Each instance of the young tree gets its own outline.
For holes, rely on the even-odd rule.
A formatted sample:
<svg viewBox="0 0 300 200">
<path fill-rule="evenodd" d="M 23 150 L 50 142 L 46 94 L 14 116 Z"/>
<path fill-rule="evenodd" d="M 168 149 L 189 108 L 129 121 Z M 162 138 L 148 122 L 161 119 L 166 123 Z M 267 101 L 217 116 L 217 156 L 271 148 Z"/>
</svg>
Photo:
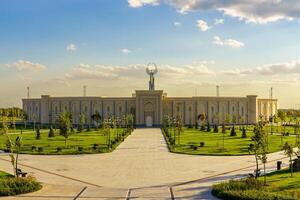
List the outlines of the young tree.
<svg viewBox="0 0 300 200">
<path fill-rule="evenodd" d="M 25 130 L 27 126 L 27 124 L 28 116 L 26 112 L 23 112 L 22 114 L 22 118 L 24 125 Z"/>
<path fill-rule="evenodd" d="M 263 125 L 264 124 L 260 123 L 259 124 L 255 126 L 253 131 L 254 135 L 251 137 L 252 143 L 250 144 L 248 149 L 250 153 L 251 152 L 254 153 L 256 164 L 256 171 L 255 169 L 256 174 L 256 178 L 258 177 L 259 167 L 259 161 L 261 157 L 263 145 L 264 136 L 263 129 Z"/>
<path fill-rule="evenodd" d="M 38 126 L 36 130 L 36 140 L 40 140 L 41 136 L 40 130 Z"/>
<path fill-rule="evenodd" d="M 214 124 L 214 133 L 218 133 L 219 131 L 217 124 Z"/>
<path fill-rule="evenodd" d="M 292 161 L 292 157 L 294 153 L 293 147 L 287 142 L 286 142 L 284 146 L 283 145 L 283 149 L 286 156 L 287 155 L 289 158 L 290 165 L 291 177 L 293 177 L 293 168 Z"/>
<path fill-rule="evenodd" d="M 237 134 L 235 130 L 235 126 L 234 125 L 231 129 L 230 134 L 230 136 L 237 136 Z"/>
<path fill-rule="evenodd" d="M 21 148 L 22 144 L 22 138 L 21 136 L 17 136 L 17 137 L 14 144 L 16 151 L 15 167 L 17 176 L 18 178 L 18 161 Z"/>
<path fill-rule="evenodd" d="M 82 114 L 80 116 L 78 128 L 78 132 L 82 132 L 84 127 L 85 121 L 85 116 L 86 115 Z"/>
<path fill-rule="evenodd" d="M 221 149 L 225 150 L 225 139 L 226 129 L 224 123 L 222 126 L 222 144 L 223 148 Z"/>
<path fill-rule="evenodd" d="M 242 130 L 242 138 L 247 138 L 247 135 L 245 127 L 243 127 Z"/>
<path fill-rule="evenodd" d="M 278 110 L 278 111 L 277 115 L 281 122 L 281 126 L 285 127 L 284 128 L 284 134 L 285 132 L 285 128 L 286 128 L 285 124 L 287 117 L 286 112 L 282 111 L 283 110 Z"/>
<path fill-rule="evenodd" d="M 176 130 L 177 128 L 178 139 L 178 143 L 180 146 L 180 137 L 183 130 L 183 125 L 182 120 L 180 116 L 178 116 L 176 122 L 177 120 L 176 124 L 177 124 Z"/>
<path fill-rule="evenodd" d="M 65 148 L 67 145 L 67 140 L 69 136 L 72 124 L 71 119 L 71 115 L 66 111 L 65 111 L 61 113 L 59 117 L 59 123 L 60 135 L 62 135 L 65 139 Z"/>
<path fill-rule="evenodd" d="M 7 139 L 7 143 L 6 145 L 9 152 L 9 156 L 12 164 L 15 177 L 18 177 L 17 168 L 18 170 L 18 157 L 19 155 L 22 142 L 21 143 L 22 139 L 21 136 L 18 136 L 15 141 L 15 142 L 12 141 L 8 133 L 8 128 L 5 122 L 5 119 L 2 119 L 2 126 L 1 128 L 0 135 L 5 135 Z M 16 150 L 17 156 L 14 155 L 14 147 Z"/>
<path fill-rule="evenodd" d="M 95 114 L 92 115 L 91 118 L 95 123 L 96 124 L 96 128 L 99 128 L 101 124 L 102 118 L 99 112 L 97 111 L 96 110 Z"/>
<path fill-rule="evenodd" d="M 128 127 L 130 132 L 132 132 L 134 128 L 134 116 L 131 114 L 130 114 L 126 116 L 126 121 L 127 127 Z"/>
<path fill-rule="evenodd" d="M 54 131 L 52 127 L 52 125 L 49 130 L 48 137 L 50 138 L 55 136 Z"/>
</svg>

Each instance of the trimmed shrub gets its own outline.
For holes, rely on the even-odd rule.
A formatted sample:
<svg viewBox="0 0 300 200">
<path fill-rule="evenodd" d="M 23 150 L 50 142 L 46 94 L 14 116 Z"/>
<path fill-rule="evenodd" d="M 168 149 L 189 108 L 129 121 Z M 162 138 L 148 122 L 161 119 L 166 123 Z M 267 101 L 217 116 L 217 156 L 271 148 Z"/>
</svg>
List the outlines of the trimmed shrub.
<svg viewBox="0 0 300 200">
<path fill-rule="evenodd" d="M 193 150 L 197 150 L 199 148 L 195 145 L 190 145 L 190 148 Z"/>
<path fill-rule="evenodd" d="M 214 133 L 218 133 L 219 132 L 218 127 L 215 123 L 214 128 Z"/>
<path fill-rule="evenodd" d="M 200 147 L 204 147 L 205 146 L 205 142 L 200 142 Z"/>
<path fill-rule="evenodd" d="M 209 123 L 207 123 L 207 128 L 206 126 L 207 129 L 206 130 L 207 132 L 211 132 L 211 128 Z"/>
<path fill-rule="evenodd" d="M 36 191 L 42 188 L 42 186 L 40 183 L 36 182 L 36 180 L 34 177 L 30 176 L 26 177 L 28 178 L 17 178 L 13 177 L 1 178 L 0 181 L 0 196 L 9 196 L 27 193 Z"/>
<path fill-rule="evenodd" d="M 36 151 L 37 147 L 36 149 L 36 146 L 33 145 L 31 148 L 32 151 Z"/>
<path fill-rule="evenodd" d="M 97 150 L 99 146 L 99 144 L 93 144 L 93 148 L 92 146 L 93 150 Z"/>
<path fill-rule="evenodd" d="M 235 129 L 234 125 L 231 129 L 230 134 L 230 136 L 237 136 L 237 134 L 235 130 Z"/>
<path fill-rule="evenodd" d="M 226 132 L 226 128 L 224 124 L 222 126 L 222 133 L 225 134 Z"/>
<path fill-rule="evenodd" d="M 57 152 L 61 152 L 62 151 L 62 147 L 57 147 Z"/>
<path fill-rule="evenodd" d="M 200 129 L 201 131 L 205 131 L 205 125 L 206 124 L 202 123 Z"/>
<path fill-rule="evenodd" d="M 36 140 L 40 140 L 41 136 L 40 129 L 38 127 L 36 130 Z"/>
<path fill-rule="evenodd" d="M 79 146 L 78 149 L 79 152 L 82 152 L 83 151 L 83 147 Z"/>
<path fill-rule="evenodd" d="M 44 151 L 43 147 L 38 147 L 38 152 L 43 152 Z"/>
<path fill-rule="evenodd" d="M 49 138 L 54 137 L 55 137 L 54 131 L 52 127 L 50 127 L 48 135 Z"/>
<path fill-rule="evenodd" d="M 243 126 L 242 133 L 242 138 L 247 138 L 247 135 L 246 130 Z"/>
</svg>

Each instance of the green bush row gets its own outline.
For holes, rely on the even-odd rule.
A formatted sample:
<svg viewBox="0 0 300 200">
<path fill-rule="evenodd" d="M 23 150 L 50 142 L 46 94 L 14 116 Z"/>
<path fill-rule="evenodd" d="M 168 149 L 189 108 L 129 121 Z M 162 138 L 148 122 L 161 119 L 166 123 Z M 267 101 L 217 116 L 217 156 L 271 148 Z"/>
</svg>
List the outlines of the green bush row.
<svg viewBox="0 0 300 200">
<path fill-rule="evenodd" d="M 23 178 L 18 178 L 10 177 L 8 178 L 4 178 L 0 179 L 0 196 L 8 196 L 22 194 L 36 191 L 42 188 L 41 184 L 37 182 L 36 182 L 35 178 L 31 177 Z"/>
<path fill-rule="evenodd" d="M 248 179 L 240 180 L 232 180 L 214 185 L 213 184 L 212 194 L 215 196 L 224 200 L 292 200 L 296 198 L 294 198 L 288 195 L 279 194 L 270 192 L 264 189 L 264 185 L 263 182 L 259 181 L 254 178 L 246 178 Z"/>
</svg>

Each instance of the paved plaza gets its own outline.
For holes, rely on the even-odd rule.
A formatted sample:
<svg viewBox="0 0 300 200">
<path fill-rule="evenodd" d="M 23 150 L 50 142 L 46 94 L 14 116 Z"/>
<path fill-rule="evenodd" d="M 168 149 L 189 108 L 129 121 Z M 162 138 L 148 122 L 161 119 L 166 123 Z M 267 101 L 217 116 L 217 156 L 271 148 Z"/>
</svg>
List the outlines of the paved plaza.
<svg viewBox="0 0 300 200">
<path fill-rule="evenodd" d="M 52 199 L 154 199 L 214 199 L 210 194 L 210 186 L 215 182 L 237 177 L 246 176 L 249 172 L 253 172 L 255 163 L 253 156 L 199 156 L 169 153 L 169 152 L 160 129 L 150 128 L 148 129 L 136 129 L 115 151 L 111 153 L 87 155 L 62 155 L 52 156 L 30 155 L 20 155 L 21 169 L 37 177 L 44 185 L 43 189 L 37 192 L 16 197 L 0 198 L 3 199 Z M 274 168 L 278 159 L 286 161 L 285 156 L 280 152 L 268 155 L 269 162 L 268 167 L 269 171 Z M 3 154 L 0 156 L 1 170 L 12 171 L 8 156 Z"/>
</svg>

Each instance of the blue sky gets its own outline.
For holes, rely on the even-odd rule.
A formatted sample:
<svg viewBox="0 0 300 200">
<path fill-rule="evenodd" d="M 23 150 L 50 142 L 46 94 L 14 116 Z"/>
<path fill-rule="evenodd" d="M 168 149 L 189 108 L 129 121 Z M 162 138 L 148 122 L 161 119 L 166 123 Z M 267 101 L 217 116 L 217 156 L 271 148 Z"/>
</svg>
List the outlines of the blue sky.
<svg viewBox="0 0 300 200">
<path fill-rule="evenodd" d="M 146 88 L 147 77 L 142 75 L 145 65 L 150 62 L 156 62 L 161 72 L 158 76 L 159 87 L 172 95 L 194 95 L 195 88 L 205 95 L 214 95 L 214 87 L 216 83 L 223 85 L 223 94 L 227 96 L 245 95 L 252 93 L 268 98 L 268 88 L 273 86 L 282 107 L 292 107 L 299 102 L 300 96 L 287 97 L 287 92 L 299 87 L 300 59 L 300 28 L 299 17 L 296 13 L 299 2 L 292 0 L 284 2 L 292 6 L 289 11 L 284 3 L 268 0 L 262 5 L 258 1 L 238 3 L 231 1 L 226 2 L 222 1 L 190 0 L 40 0 L 1 0 L 0 5 L 0 77 L 1 89 L 7 98 L 1 98 L 0 106 L 20 105 L 20 99 L 26 95 L 25 89 L 28 84 L 32 89 L 32 96 L 38 96 L 44 93 L 61 96 L 66 95 L 81 94 L 83 84 L 88 85 L 90 95 L 124 95 L 128 96 L 136 89 Z M 169 80 L 171 75 L 177 79 L 176 84 Z M 200 19 L 204 23 L 201 28 L 198 24 Z M 222 23 L 215 24 L 215 20 L 222 20 Z M 241 92 L 241 84 L 244 88 Z"/>
</svg>

